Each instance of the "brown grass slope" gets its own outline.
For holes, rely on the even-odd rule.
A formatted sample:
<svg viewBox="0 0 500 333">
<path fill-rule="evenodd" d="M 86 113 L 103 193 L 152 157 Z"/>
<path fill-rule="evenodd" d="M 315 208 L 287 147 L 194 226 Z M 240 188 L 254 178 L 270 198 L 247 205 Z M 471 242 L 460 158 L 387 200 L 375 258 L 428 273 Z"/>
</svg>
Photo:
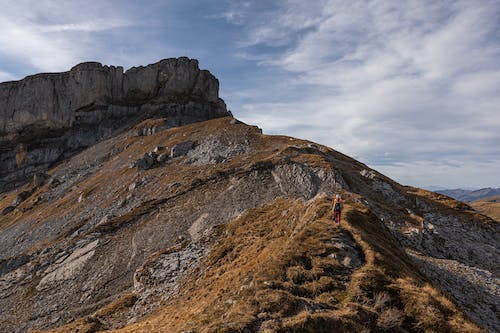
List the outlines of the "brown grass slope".
<svg viewBox="0 0 500 333">
<path fill-rule="evenodd" d="M 14 327 L 13 322 L 35 322 L 25 330 L 40 326 L 52 328 L 51 332 L 95 332 L 115 330 L 122 332 L 475 332 L 481 331 L 457 306 L 453 298 L 425 277 L 405 252 L 406 247 L 424 250 L 412 237 L 426 227 L 431 213 L 436 212 L 453 219 L 466 217 L 473 228 L 495 230 L 495 223 L 469 210 L 468 206 L 430 192 L 404 187 L 379 174 L 371 178 L 359 175 L 366 166 L 328 148 L 293 138 L 262 135 L 257 128 L 242 124 L 229 125 L 230 119 L 225 118 L 172 129 L 145 137 L 124 135 L 102 143 L 49 172 L 60 178 L 76 169 L 80 172 L 68 186 L 56 191 L 47 185 L 36 189 L 29 198 L 0 221 L 0 235 L 29 230 L 30 239 L 18 238 L 16 258 L 37 258 L 17 269 L 33 269 L 34 273 L 15 286 L 14 301 L 19 305 L 6 310 L 0 329 Z M 184 157 L 161 166 L 140 172 L 128 165 L 159 145 L 170 147 L 187 139 L 200 143 L 212 137 L 248 145 L 248 150 L 223 163 L 200 164 L 186 163 Z M 138 273 L 145 274 L 156 262 L 172 253 L 181 253 L 205 239 L 208 245 L 199 263 L 195 260 L 173 289 L 170 284 L 155 294 L 145 294 L 135 287 Z M 39 288 L 47 274 L 46 266 L 63 254 L 96 237 L 99 243 L 94 256 L 69 280 L 57 281 L 49 291 Z M 343 223 L 338 227 L 330 220 L 331 196 L 339 190 L 346 199 Z M 316 175 L 327 175 L 315 192 L 302 184 L 304 170 L 313 170 Z M 156 301 L 146 312 L 129 323 L 133 312 L 150 298 Z M 19 191 L 2 195 L 0 211 L 12 202 Z M 84 290 L 87 281 L 91 281 L 93 290 Z M 217 217 L 206 222 L 202 217 L 207 215 Z M 43 322 L 36 322 L 36 317 L 45 316 Z M 57 312 L 56 304 L 66 313 Z"/>
<path fill-rule="evenodd" d="M 359 205 L 349 203 L 346 208 L 347 218 L 340 226 L 333 225 L 330 215 L 330 198 L 323 196 L 307 203 L 280 199 L 263 207 L 251 210 L 218 231 L 223 235 L 199 269 L 183 282 L 183 288 L 179 294 L 141 322 L 126 327 L 116 332 L 354 332 L 480 332 L 449 299 L 427 282 L 418 272 L 392 237 L 366 209 Z M 333 255 L 338 251 L 334 241 L 341 238 L 352 239 L 360 249 L 364 261 L 360 267 L 353 269 L 345 266 Z M 100 332 L 99 320 L 102 313 L 51 332 Z M 117 305 L 113 311 L 119 312 L 124 309 Z"/>
<path fill-rule="evenodd" d="M 259 209 L 253 210 L 226 226 L 225 235 L 211 253 L 202 267 L 203 272 L 196 281 L 186 281 L 186 290 L 179 296 L 145 321 L 122 329 L 117 332 L 143 332 L 148 331 L 179 332 L 183 331 L 212 332 L 405 332 L 480 332 L 478 328 L 468 320 L 454 304 L 423 279 L 392 237 L 367 210 L 356 204 L 346 206 L 347 219 L 341 226 L 333 225 L 330 214 L 330 197 L 321 197 L 311 202 L 305 203 L 280 200 Z M 340 237 L 352 238 L 360 248 L 365 263 L 357 269 L 348 269 L 333 256 L 337 250 L 333 242 Z"/>
<path fill-rule="evenodd" d="M 477 211 L 487 216 L 488 216 L 497 221 L 500 222 L 500 196 L 495 196 L 491 197 L 485 198 L 478 200 L 469 203 L 469 205 Z"/>
</svg>

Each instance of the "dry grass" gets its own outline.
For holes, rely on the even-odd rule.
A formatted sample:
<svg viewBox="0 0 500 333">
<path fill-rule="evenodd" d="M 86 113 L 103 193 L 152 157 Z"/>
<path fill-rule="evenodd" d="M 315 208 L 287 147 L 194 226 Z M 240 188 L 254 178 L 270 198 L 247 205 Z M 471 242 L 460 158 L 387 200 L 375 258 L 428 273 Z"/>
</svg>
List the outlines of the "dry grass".
<svg viewBox="0 0 500 333">
<path fill-rule="evenodd" d="M 126 294 L 115 301 L 107 305 L 101 309 L 96 312 L 92 317 L 99 318 L 108 318 L 111 316 L 128 309 L 136 303 L 138 299 L 135 294 Z"/>
<path fill-rule="evenodd" d="M 369 212 L 356 205 L 346 205 L 347 221 L 343 225 L 363 251 L 366 262 L 359 270 L 349 271 L 329 256 L 334 250 L 329 240 L 340 237 L 346 230 L 334 226 L 328 215 L 330 199 L 323 197 L 308 203 L 280 199 L 266 206 L 249 211 L 238 219 L 227 225 L 220 243 L 216 245 L 200 270 L 195 281 L 185 280 L 180 296 L 166 304 L 155 314 L 140 323 L 127 327 L 117 332 L 143 332 L 147 331 L 180 332 L 190 330 L 198 332 L 369 332 L 374 331 L 409 332 L 481 332 L 445 296 L 424 281 L 395 241 Z"/>
<path fill-rule="evenodd" d="M 46 331 L 29 331 L 29 333 L 42 333 L 42 332 L 46 333 L 50 332 L 51 333 L 95 333 L 101 331 L 102 327 L 101 323 L 97 320 L 89 317 L 84 317 L 86 318 L 79 319 L 67 325 L 61 326 L 61 327 Z"/>
<path fill-rule="evenodd" d="M 396 331 L 401 329 L 405 318 L 405 313 L 397 308 L 392 307 L 386 309 L 381 312 L 377 320 L 377 326 L 383 329 L 388 330 Z"/>
<path fill-rule="evenodd" d="M 223 228 L 220 241 L 212 250 L 200 269 L 183 281 L 180 294 L 141 322 L 128 326 L 116 332 L 180 332 L 192 330 L 196 332 L 428 332 L 481 332 L 458 309 L 455 305 L 418 275 L 411 263 L 392 237 L 367 210 L 354 204 L 345 204 L 346 219 L 339 228 L 329 218 L 330 198 L 320 197 L 309 203 L 280 199 L 263 207 L 250 210 Z M 365 259 L 364 265 L 355 271 L 347 269 L 329 255 L 335 251 L 331 240 L 350 235 L 362 249 Z M 130 306 L 130 300 L 119 300 L 89 318 L 80 320 L 53 332 L 96 332 L 101 324 Z"/>
<path fill-rule="evenodd" d="M 220 239 L 200 268 L 182 282 L 179 294 L 142 321 L 125 327 L 117 332 L 179 332 L 193 330 L 200 332 L 378 332 L 382 331 L 431 332 L 480 332 L 449 300 L 428 284 L 381 222 L 364 207 L 353 203 L 355 195 L 343 192 L 346 202 L 342 227 L 335 226 L 329 216 L 331 198 L 323 196 L 309 202 L 279 199 L 265 206 L 249 210 L 221 230 Z M 286 137 L 268 137 L 258 134 L 258 129 L 236 124 L 234 132 L 241 137 L 247 137 L 255 149 L 252 154 L 235 157 L 229 164 L 203 167 L 179 164 L 142 172 L 140 177 L 149 177 L 148 181 L 155 184 L 144 204 L 124 215 L 111 219 L 98 227 L 102 231 L 111 232 L 152 212 L 157 204 L 165 200 L 165 189 L 168 184 L 177 184 L 167 192 L 177 195 L 208 182 L 215 183 L 221 178 L 273 167 L 287 158 L 314 167 L 331 168 L 331 163 L 305 148 L 289 147 L 293 145 L 304 147 L 306 142 Z M 125 197 L 128 185 L 138 177 L 135 170 L 128 169 L 128 164 L 159 144 L 170 147 L 185 140 L 203 140 L 208 134 L 227 130 L 227 118 L 205 123 L 195 124 L 140 138 L 127 138 L 122 144 L 128 148 L 104 163 L 102 171 L 82 181 L 62 198 L 49 205 L 43 203 L 24 215 L 41 221 L 64 210 L 79 215 L 86 203 L 78 203 L 79 193 L 84 192 L 105 206 L 110 204 L 102 199 L 112 188 L 116 197 Z M 104 329 L 103 323 L 122 313 L 135 301 L 133 295 L 110 304 L 90 317 L 78 320 L 51 332 L 94 332 Z M 352 238 L 363 253 L 365 264 L 357 270 L 348 269 L 329 255 L 336 251 L 331 240 Z M 469 206 L 430 192 L 414 189 L 413 194 L 424 200 L 437 201 L 450 211 L 469 210 Z M 342 168 L 342 175 L 357 174 L 364 166 L 336 152 L 336 167 Z M 8 216 L 8 223 L 15 223 L 20 213 L 16 212 Z M 0 206 L 13 199 L 14 193 L 8 193 Z M 114 188 L 108 185 L 110 178 L 122 185 Z"/>
<path fill-rule="evenodd" d="M 379 311 L 377 325 L 385 329 L 394 324 L 391 330 L 435 332 L 482 332 L 452 302 L 436 289 L 427 283 L 414 267 L 403 251 L 382 226 L 377 218 L 361 207 L 350 211 L 347 228 L 352 232 L 357 242 L 362 246 L 367 258 L 367 264 L 354 274 L 351 289 L 354 293 L 353 298 L 370 310 Z M 389 308 L 384 308 L 387 303 L 391 304 Z"/>
<path fill-rule="evenodd" d="M 373 305 L 374 310 L 379 311 L 384 311 L 384 310 L 390 303 L 392 299 L 389 293 L 385 291 L 381 291 L 381 292 L 376 293 L 374 298 Z"/>
<path fill-rule="evenodd" d="M 227 226 L 222 239 L 213 249 L 200 271 L 200 276 L 196 281 L 186 282 L 182 297 L 165 306 L 154 316 L 144 322 L 125 328 L 122 332 L 142 332 L 148 330 L 161 330 L 171 332 L 193 329 L 203 332 L 229 332 L 245 330 L 256 331 L 304 331 L 317 332 L 313 328 L 326 321 L 337 322 L 339 327 L 345 326 L 337 313 L 341 300 L 345 298 L 346 282 L 350 273 L 334 259 L 328 256 L 335 249 L 329 241 L 344 232 L 332 224 L 328 217 L 329 200 L 324 198 L 307 207 L 301 202 L 280 199 L 264 207 L 251 210 Z M 318 311 L 328 311 L 329 315 L 314 315 Z M 172 313 L 175 308 L 176 317 L 164 314 Z"/>
<path fill-rule="evenodd" d="M 498 222 L 500 222 L 500 202 L 480 200 L 469 203 L 471 204 L 470 205 L 470 206 L 480 213 L 485 215 L 489 217 Z"/>
</svg>

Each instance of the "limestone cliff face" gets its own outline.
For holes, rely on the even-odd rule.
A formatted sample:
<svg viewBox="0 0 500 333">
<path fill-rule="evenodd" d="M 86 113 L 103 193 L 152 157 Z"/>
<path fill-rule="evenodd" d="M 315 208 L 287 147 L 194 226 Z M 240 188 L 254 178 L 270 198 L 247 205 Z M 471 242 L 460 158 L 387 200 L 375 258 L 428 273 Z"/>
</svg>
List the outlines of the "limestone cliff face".
<svg viewBox="0 0 500 333">
<path fill-rule="evenodd" d="M 91 62 L 79 64 L 66 73 L 40 74 L 28 77 L 20 81 L 8 82 L 0 84 L 0 130 L 3 135 L 16 133 L 24 129 L 28 126 L 36 126 L 54 129 L 70 127 L 81 113 L 104 106 L 125 106 L 134 107 L 154 101 L 159 102 L 174 101 L 178 98 L 188 96 L 192 99 L 216 104 L 220 103 L 218 96 L 218 80 L 207 71 L 199 69 L 197 60 L 185 58 L 167 59 L 145 67 L 135 67 L 123 73 L 123 67 L 104 66 L 99 63 Z"/>
<path fill-rule="evenodd" d="M 229 115 L 223 102 L 218 96 L 218 80 L 207 71 L 199 69 L 197 60 L 182 57 L 177 59 L 166 59 L 145 67 L 134 67 L 125 72 L 122 67 L 106 66 L 94 62 L 82 63 L 63 73 L 39 74 L 27 77 L 20 81 L 7 82 L 0 84 L 0 192 L 23 182 L 35 172 L 44 171 L 52 164 L 81 150 L 146 118 L 159 117 L 168 117 L 170 127 Z"/>
</svg>

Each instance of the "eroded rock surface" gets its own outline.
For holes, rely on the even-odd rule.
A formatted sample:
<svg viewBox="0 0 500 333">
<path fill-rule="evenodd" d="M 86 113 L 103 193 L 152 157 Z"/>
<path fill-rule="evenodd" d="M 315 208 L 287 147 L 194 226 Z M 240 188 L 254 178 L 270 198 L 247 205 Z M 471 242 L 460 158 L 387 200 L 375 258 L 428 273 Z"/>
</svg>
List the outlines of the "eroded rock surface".
<svg viewBox="0 0 500 333">
<path fill-rule="evenodd" d="M 156 126 L 139 132 L 143 135 L 171 127 L 228 115 L 224 102 L 218 96 L 218 80 L 206 70 L 200 70 L 196 60 L 183 57 L 176 59 L 166 59 L 144 67 L 134 67 L 125 72 L 122 67 L 104 66 L 98 63 L 82 63 L 63 73 L 38 74 L 19 81 L 0 83 L 0 192 L 26 182 L 32 174 L 44 172 L 53 164 L 97 142 L 116 134 L 146 118 L 169 118 L 160 126 Z"/>
<path fill-rule="evenodd" d="M 413 251 L 408 251 L 412 259 L 416 261 L 423 272 L 450 294 L 465 308 L 470 308 L 466 311 L 473 319 L 484 324 L 491 332 L 498 332 L 499 330 L 495 323 L 498 322 L 498 310 L 500 306 L 500 279 L 497 273 L 493 273 L 487 270 L 464 264 L 457 260 L 439 259 L 430 256 L 426 256 Z"/>
</svg>

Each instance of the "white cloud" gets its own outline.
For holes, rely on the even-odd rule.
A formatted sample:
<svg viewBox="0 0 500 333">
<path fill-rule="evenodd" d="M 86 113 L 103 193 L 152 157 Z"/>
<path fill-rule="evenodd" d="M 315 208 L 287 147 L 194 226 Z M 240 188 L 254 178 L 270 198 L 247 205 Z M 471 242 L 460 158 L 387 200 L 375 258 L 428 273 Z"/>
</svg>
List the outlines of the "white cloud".
<svg viewBox="0 0 500 333">
<path fill-rule="evenodd" d="M 457 95 L 472 98 L 480 98 L 483 96 L 492 96 L 490 97 L 498 96 L 498 91 L 500 88 L 500 70 L 484 70 L 465 74 L 460 78 L 462 79 L 453 83 L 453 93 Z"/>
<path fill-rule="evenodd" d="M 0 14 L 0 45 L 0 57 L 18 63 L 31 65 L 35 71 L 60 71 L 67 70 L 80 61 L 92 59 L 97 48 L 102 47 L 92 34 L 117 28 L 121 28 L 134 25 L 133 21 L 128 20 L 119 10 L 114 9 L 109 1 L 103 1 L 89 6 L 88 2 L 80 1 L 63 2 L 53 1 L 25 1 L 21 1 L 1 3 L 2 7 Z"/>
<path fill-rule="evenodd" d="M 421 187 L 436 186 L 446 188 L 481 188 L 499 185 L 491 184 L 491 176 L 498 173 L 498 167 L 500 159 L 482 162 L 474 160 L 458 161 L 451 161 L 448 163 L 437 163 L 433 160 L 424 160 L 416 162 L 387 165 L 374 165 L 379 171 L 389 175 L 395 180 L 403 183 Z"/>
<path fill-rule="evenodd" d="M 16 59 L 17 61 L 28 62 L 35 68 L 42 71 L 52 71 L 68 69 L 72 65 L 76 55 L 70 44 L 63 40 L 56 38 L 51 38 L 40 33 L 28 25 L 20 25 L 16 22 L 12 22 L 6 18 L 2 18 L 0 28 L 3 32 L 0 36 L 0 44 L 3 46 L 0 52 L 3 56 Z"/>
<path fill-rule="evenodd" d="M 244 24 L 247 20 L 247 15 L 248 17 L 250 6 L 251 8 L 252 3 L 248 1 L 240 1 L 236 2 L 230 2 L 228 8 L 223 12 L 219 14 L 213 15 L 209 15 L 209 18 L 224 19 L 229 22 L 233 24 L 240 25 Z"/>
<path fill-rule="evenodd" d="M 67 70 L 78 62 L 92 60 L 128 66 L 153 62 L 164 56 L 187 54 L 218 64 L 225 100 L 237 116 L 248 122 L 258 124 L 267 132 L 297 136 L 323 143 L 372 165 L 380 166 L 404 182 L 414 182 L 416 177 L 403 175 L 410 165 L 419 165 L 420 177 L 430 176 L 437 165 L 456 166 L 444 172 L 450 184 L 458 179 L 480 179 L 471 173 L 470 165 L 484 165 L 494 186 L 499 186 L 500 98 L 500 5 L 497 0 L 470 1 L 466 0 L 414 0 L 396 1 L 374 0 L 324 0 L 214 1 L 205 7 L 194 0 L 176 3 L 154 0 L 145 6 L 137 2 L 106 0 L 96 2 L 43 0 L 0 0 L 0 81 L 15 79 L 26 73 Z M 234 30 L 220 24 L 221 19 L 233 25 Z M 202 26 L 215 20 L 214 26 Z M 225 3 L 227 10 L 220 10 Z"/>
<path fill-rule="evenodd" d="M 39 27 L 40 32 L 64 32 L 68 31 L 87 32 L 97 32 L 112 29 L 126 27 L 132 25 L 130 22 L 123 20 L 112 20 L 99 19 L 85 22 L 64 24 L 46 25 Z"/>
<path fill-rule="evenodd" d="M 493 1 L 403 1 L 399 2 L 377 1 L 321 1 L 321 6 L 311 10 L 295 1 L 279 2 L 283 5 L 268 15 L 272 20 L 255 20 L 247 24 L 247 40 L 240 44 L 243 48 L 241 52 L 268 69 L 288 73 L 287 83 L 269 81 L 254 98 L 259 102 L 245 102 L 240 105 L 242 118 L 250 122 L 256 122 L 268 132 L 301 136 L 324 143 L 373 165 L 393 163 L 389 175 L 402 175 L 411 169 L 407 165 L 417 165 L 428 172 L 430 180 L 436 163 L 446 165 L 452 160 L 463 161 L 460 166 L 446 171 L 450 184 L 473 170 L 469 165 L 477 165 L 500 154 L 500 96 L 497 91 L 500 84 L 500 3 Z M 497 158 L 488 168 L 492 185 L 500 186 L 500 163 Z M 286 102 L 274 103 L 275 96 L 281 94 L 284 86 L 297 94 Z M 283 46 L 278 51 L 269 53 L 260 52 L 259 45 Z M 405 182 L 416 182 L 415 178 L 409 174 L 398 178 Z M 418 176 L 426 177 L 423 171 Z"/>
</svg>

